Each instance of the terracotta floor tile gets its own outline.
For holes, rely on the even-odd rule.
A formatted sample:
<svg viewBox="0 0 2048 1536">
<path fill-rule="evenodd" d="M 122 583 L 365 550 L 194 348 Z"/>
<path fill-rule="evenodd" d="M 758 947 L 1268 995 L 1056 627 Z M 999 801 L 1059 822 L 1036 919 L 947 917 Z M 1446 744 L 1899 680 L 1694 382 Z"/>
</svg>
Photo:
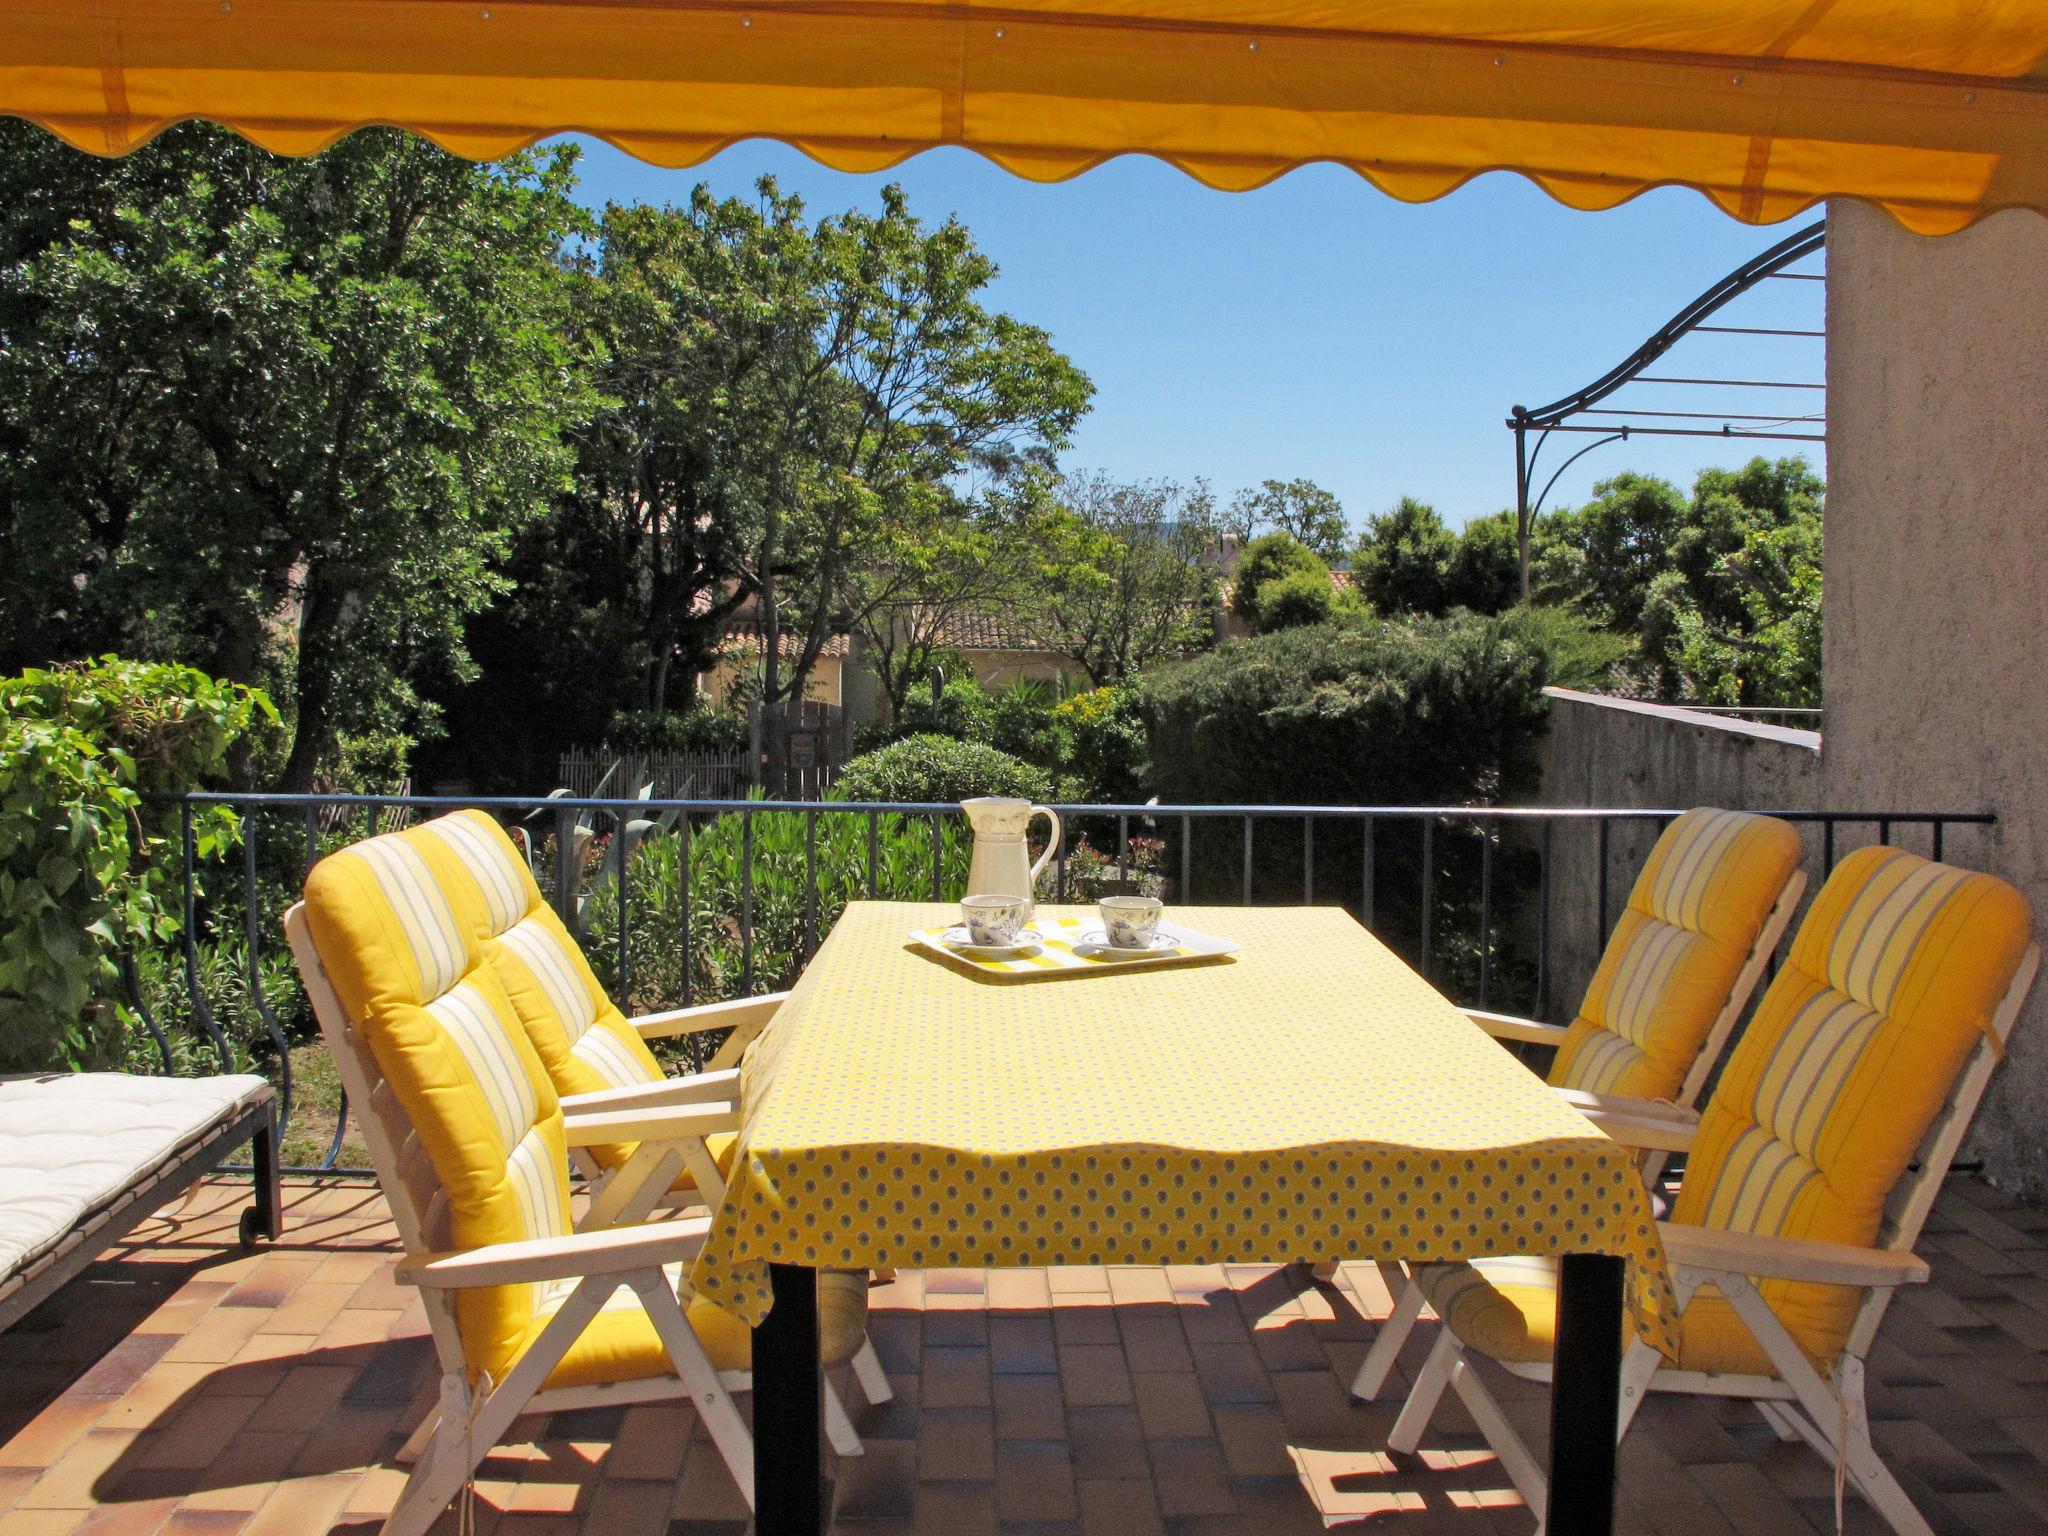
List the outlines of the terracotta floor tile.
<svg viewBox="0 0 2048 1536">
<path fill-rule="evenodd" d="M 1163 1536 L 1164 1524 L 1149 1477 L 1077 1480 L 1075 1487 L 1082 1536 Z"/>
<path fill-rule="evenodd" d="M 916 1454 L 917 1475 L 920 1480 L 986 1482 L 995 1476 L 995 1438 L 993 1409 L 927 1409 L 922 1416 Z"/>
<path fill-rule="evenodd" d="M 1148 1467 L 1143 1426 L 1137 1410 L 1132 1406 L 1070 1407 L 1067 1416 L 1067 1436 L 1075 1479 L 1096 1478 L 1125 1478 L 1145 1475 Z"/>
<path fill-rule="evenodd" d="M 1047 1271 L 1042 1269 L 995 1269 L 987 1272 L 987 1297 L 990 1308 L 996 1310 L 1042 1310 L 1051 1306 L 1051 1289 Z"/>
<path fill-rule="evenodd" d="M 1068 1521 L 1078 1515 L 1067 1443 L 1059 1440 L 1016 1440 L 1000 1442 L 997 1453 L 996 1498 L 998 1517 L 1006 1523 Z"/>
<path fill-rule="evenodd" d="M 41 1478 L 16 1501 L 16 1511 L 61 1509 L 83 1511 L 101 1501 L 100 1482 L 129 1455 L 137 1437 L 130 1431 L 94 1429 L 89 1431 L 58 1458 Z"/>
<path fill-rule="evenodd" d="M 1106 1270 L 1100 1266 L 1060 1266 L 1046 1271 L 1050 1291 L 1057 1297 L 1070 1293 L 1107 1294 L 1109 1288 Z"/>
<path fill-rule="evenodd" d="M 0 1536 L 66 1536 L 76 1529 L 83 1516 L 81 1512 L 73 1510 L 17 1510 L 0 1515 Z"/>
<path fill-rule="evenodd" d="M 999 1439 L 1055 1439 L 1065 1435 L 1065 1409 L 1058 1378 L 1052 1375 L 996 1376 L 993 1385 L 996 1432 Z"/>
<path fill-rule="evenodd" d="M 1168 1517 L 1229 1513 L 1237 1507 L 1222 1453 L 1213 1438 L 1157 1438 L 1148 1443 L 1156 1494 L 1163 1514 Z"/>
<path fill-rule="evenodd" d="M 1389 1298 L 1372 1266 L 1347 1265 L 1329 1288 L 1288 1266 L 964 1271 L 876 1286 L 870 1330 L 899 1390 L 878 1408 L 850 1401 L 870 1454 L 837 1463 L 838 1536 L 1151 1536 L 1283 1536 L 1361 1520 L 1411 1535 L 1525 1536 L 1530 1521 L 1460 1407 L 1446 1403 L 1418 1459 L 1384 1457 L 1385 1435 L 1434 1325 L 1417 1330 L 1384 1402 L 1358 1406 L 1343 1391 Z M 0 1339 L 0 1532 L 159 1536 L 373 1534 L 406 1478 L 387 1458 L 433 1400 L 436 1367 L 417 1294 L 391 1281 L 392 1234 L 362 1186 L 294 1187 L 297 1248 L 241 1254 L 233 1230 L 247 1184 L 233 1180 L 171 1219 L 151 1221 L 126 1248 Z M 1879 1444 L 1943 1536 L 2048 1526 L 2048 1216 L 1961 1180 L 1936 1207 L 1936 1284 L 1902 1294 L 1871 1361 Z M 481 1536 L 741 1536 L 746 1515 L 727 1470 L 687 1405 L 576 1412 L 523 1424 L 484 1464 Z M 1812 1536 L 1833 1526 L 1830 1472 L 1802 1446 L 1779 1444 L 1749 1408 L 1655 1397 L 1622 1452 L 1617 1531 L 1623 1536 Z M 1539 1447 L 1548 1411 L 1544 1389 L 1481 1370 Z M 1883 1536 L 1881 1521 L 1852 1495 L 1844 1536 Z"/>
<path fill-rule="evenodd" d="M 1120 1342 L 1120 1331 L 1108 1293 L 1090 1295 L 1071 1293 L 1061 1298 L 1052 1315 L 1057 1342 L 1062 1345 L 1114 1344 Z"/>
<path fill-rule="evenodd" d="M 1139 1373 L 1133 1376 L 1134 1399 L 1147 1435 L 1153 1437 L 1181 1437 L 1204 1436 L 1212 1432 L 1211 1420 L 1199 1379 L 1193 1372 Z"/>
<path fill-rule="evenodd" d="M 991 1403 L 989 1358 L 987 1350 L 980 1348 L 942 1348 L 925 1348 L 922 1359 L 922 1402 L 926 1409 L 941 1408 L 986 1407 Z"/>
<path fill-rule="evenodd" d="M 997 1528 L 993 1482 L 977 1483 L 921 1483 L 916 1490 L 914 1524 L 918 1536 L 993 1536 Z"/>
<path fill-rule="evenodd" d="M 1192 1349 L 1196 1370 L 1206 1397 L 1213 1403 L 1271 1402 L 1276 1400 L 1265 1366 L 1256 1348 L 1248 1344 L 1195 1344 Z"/>
<path fill-rule="evenodd" d="M 1121 1346 L 1116 1344 L 1088 1345 L 1062 1345 L 1058 1349 L 1059 1372 L 1064 1396 L 1070 1408 L 1128 1404 L 1133 1401 L 1130 1373 Z"/>
<path fill-rule="evenodd" d="M 1035 1374 L 1056 1372 L 1058 1368 L 1054 1324 L 1049 1313 L 1011 1315 L 991 1314 L 989 1320 L 992 1370 L 998 1374 Z"/>
</svg>

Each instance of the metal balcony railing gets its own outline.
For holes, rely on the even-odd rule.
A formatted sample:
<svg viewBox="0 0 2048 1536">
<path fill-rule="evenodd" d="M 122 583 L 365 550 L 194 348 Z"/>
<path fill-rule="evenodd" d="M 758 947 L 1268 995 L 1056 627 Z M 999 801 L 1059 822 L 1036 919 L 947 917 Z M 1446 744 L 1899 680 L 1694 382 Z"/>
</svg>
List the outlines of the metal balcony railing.
<svg viewBox="0 0 2048 1536">
<path fill-rule="evenodd" d="M 293 1046 L 315 1036 L 306 1017 L 285 1018 L 265 985 L 265 965 L 285 953 L 278 921 L 319 856 L 356 838 L 461 808 L 481 808 L 498 818 L 523 846 L 544 892 L 628 1014 L 773 990 L 792 983 L 847 899 L 947 900 L 962 894 L 969 838 L 957 804 L 364 795 L 203 794 L 182 799 L 183 930 L 175 957 L 157 957 L 156 975 L 182 972 L 185 1035 L 202 1039 L 225 1069 L 252 1055 L 278 1082 L 288 1136 L 294 1108 Z M 1104 890 L 1150 887 L 1177 904 L 1342 904 L 1448 994 L 1480 1007 L 1513 1006 L 1540 1018 L 1550 1012 L 1560 978 L 1582 986 L 1651 841 L 1678 810 L 1607 808 L 1058 804 L 1068 837 L 1048 873 L 1047 900 L 1085 900 Z M 1802 829 L 1823 879 L 1843 844 L 1898 841 L 1941 859 L 1958 829 L 1987 829 L 1995 818 L 1973 812 L 1773 810 Z M 244 835 L 231 863 L 205 864 L 195 855 L 194 808 L 225 803 L 244 817 Z M 155 1017 L 133 956 L 127 966 L 132 999 L 172 1071 L 171 1021 Z M 343 1102 L 325 1155 L 293 1171 L 339 1172 L 348 1126 Z"/>
</svg>

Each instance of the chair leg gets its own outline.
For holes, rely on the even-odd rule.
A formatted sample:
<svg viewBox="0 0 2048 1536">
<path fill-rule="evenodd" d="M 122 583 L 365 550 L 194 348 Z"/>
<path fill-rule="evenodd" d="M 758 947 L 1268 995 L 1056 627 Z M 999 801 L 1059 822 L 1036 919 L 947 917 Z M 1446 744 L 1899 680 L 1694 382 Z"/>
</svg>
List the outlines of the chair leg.
<svg viewBox="0 0 2048 1536">
<path fill-rule="evenodd" d="M 1381 1322 L 1367 1355 L 1351 1386 L 1351 1396 L 1362 1401 L 1374 1400 L 1380 1395 L 1402 1349 L 1417 1323 L 1425 1300 L 1420 1287 L 1395 1266 L 1382 1266 L 1382 1274 L 1399 1286 L 1396 1303 L 1388 1317 Z"/>
<path fill-rule="evenodd" d="M 1452 1370 L 1463 1350 L 1447 1326 L 1440 1330 L 1422 1369 L 1388 1436 L 1389 1449 L 1403 1453 L 1414 1453 L 1451 1378 Z"/>
<path fill-rule="evenodd" d="M 895 1394 L 870 1338 L 863 1337 L 860 1347 L 851 1360 L 853 1373 L 860 1386 L 863 1397 L 869 1406 L 890 1402 Z"/>
<path fill-rule="evenodd" d="M 1871 1437 L 1864 1393 L 1864 1369 L 1862 1360 L 1848 1357 L 1837 1369 L 1836 1381 L 1846 1407 L 1846 1442 L 1840 1451 L 1847 1461 L 1847 1470 L 1863 1494 L 1899 1536 L 1933 1536 L 1932 1528 L 1876 1453 Z"/>
<path fill-rule="evenodd" d="M 755 1503 L 753 1438 L 687 1319 L 682 1306 L 661 1270 L 633 1274 L 628 1278 L 661 1339 L 702 1420 L 750 1511 Z"/>
<path fill-rule="evenodd" d="M 381 1529 L 380 1536 L 423 1536 L 442 1516 L 470 1476 L 474 1468 L 493 1448 L 489 1442 L 465 1448 L 462 1425 L 447 1414 L 440 1414 L 436 1431 L 409 1477 L 397 1503 Z"/>
<path fill-rule="evenodd" d="M 426 1415 L 397 1453 L 394 1459 L 400 1465 L 410 1466 L 418 1463 L 439 1428 L 443 1415 L 437 1407 Z"/>
<path fill-rule="evenodd" d="M 864 1454 L 864 1446 L 848 1414 L 840 1395 L 828 1377 L 822 1384 L 824 1422 L 826 1437 L 836 1454 L 842 1457 L 857 1457 Z"/>
<path fill-rule="evenodd" d="M 1544 1520 L 1548 1505 L 1548 1481 L 1537 1461 L 1515 1432 L 1494 1397 L 1481 1380 L 1471 1361 L 1460 1356 L 1451 1368 L 1449 1381 L 1529 1508 L 1536 1514 L 1540 1524 Z"/>
<path fill-rule="evenodd" d="M 1870 1437 L 1864 1393 L 1864 1369 L 1862 1360 L 1846 1356 L 1837 1365 L 1832 1386 L 1822 1377 L 1747 1277 L 1716 1274 L 1713 1278 L 1792 1391 L 1809 1424 L 1833 1447 L 1834 1455 L 1848 1477 L 1899 1536 L 1934 1536 L 1932 1528 L 1879 1458 Z"/>
</svg>

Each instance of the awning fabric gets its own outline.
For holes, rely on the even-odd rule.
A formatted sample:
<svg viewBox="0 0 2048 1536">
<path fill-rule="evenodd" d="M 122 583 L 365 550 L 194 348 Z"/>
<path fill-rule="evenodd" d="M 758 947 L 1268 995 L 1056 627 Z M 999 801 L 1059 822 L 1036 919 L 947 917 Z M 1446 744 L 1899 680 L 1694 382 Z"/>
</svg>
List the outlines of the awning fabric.
<svg viewBox="0 0 2048 1536">
<path fill-rule="evenodd" d="M 1742 221 L 1776 222 L 1827 196 L 1867 198 L 1922 233 L 1950 232 L 2004 206 L 2048 206 L 2048 0 L 1040 0 L 993 5 L 940 0 L 9 0 L 0 7 L 0 111 L 29 117 L 83 149 L 119 155 L 183 118 L 212 118 L 279 152 L 307 153 L 366 123 L 402 124 L 467 157 L 492 157 L 562 130 L 593 134 L 658 165 L 687 166 L 744 137 L 775 137 L 843 170 L 877 170 L 934 145 L 967 145 L 1028 179 L 1062 179 L 1121 153 L 1155 154 L 1217 188 L 1252 188 L 1306 162 L 1341 162 L 1402 200 L 1434 199 L 1487 169 L 1514 169 L 1574 208 L 1607 208 L 1658 184 L 1691 185 Z"/>
</svg>

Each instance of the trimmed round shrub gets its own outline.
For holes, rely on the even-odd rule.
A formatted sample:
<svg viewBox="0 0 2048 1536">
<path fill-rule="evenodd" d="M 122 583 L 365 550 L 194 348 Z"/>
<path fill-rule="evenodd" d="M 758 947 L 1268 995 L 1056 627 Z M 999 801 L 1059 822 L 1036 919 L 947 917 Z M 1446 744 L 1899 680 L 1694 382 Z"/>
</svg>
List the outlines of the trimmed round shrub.
<svg viewBox="0 0 2048 1536">
<path fill-rule="evenodd" d="M 846 800 L 865 802 L 952 802 L 979 796 L 1015 796 L 1038 800 L 1050 799 L 1053 787 L 1048 774 L 1019 759 L 985 745 L 933 734 L 913 736 L 850 760 L 840 774 L 835 787 Z"/>
<path fill-rule="evenodd" d="M 1336 610 L 1336 594 L 1328 573 L 1298 570 L 1264 583 L 1257 591 L 1258 629 L 1267 633 L 1298 626 L 1329 622 Z"/>
<path fill-rule="evenodd" d="M 1262 608 L 1266 587 L 1287 577 L 1305 575 L 1319 578 L 1328 587 L 1330 570 L 1322 558 L 1290 534 L 1282 531 L 1264 535 L 1245 544 L 1236 569 L 1231 606 L 1239 618 L 1258 632 L 1271 627 L 1263 621 Z"/>
</svg>

